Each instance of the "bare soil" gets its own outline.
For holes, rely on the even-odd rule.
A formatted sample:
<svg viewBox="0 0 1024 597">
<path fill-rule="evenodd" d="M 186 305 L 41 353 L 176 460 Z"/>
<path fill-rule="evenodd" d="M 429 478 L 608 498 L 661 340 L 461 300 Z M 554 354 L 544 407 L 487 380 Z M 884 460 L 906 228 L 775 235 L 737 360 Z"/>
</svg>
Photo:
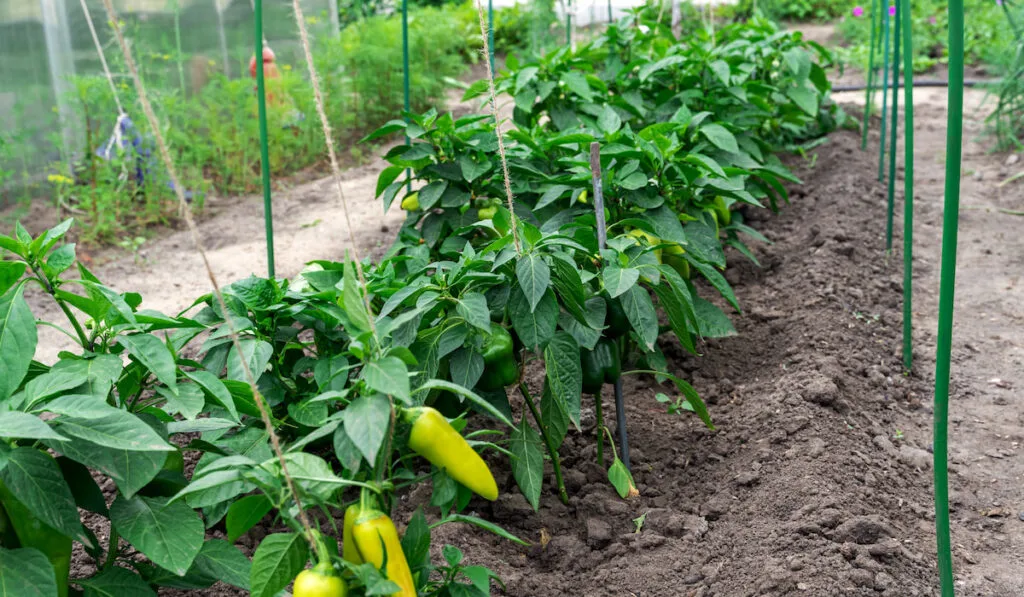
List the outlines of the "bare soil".
<svg viewBox="0 0 1024 597">
<path fill-rule="evenodd" d="M 672 368 L 693 383 L 709 403 L 718 430 L 707 430 L 692 416 L 668 415 L 653 396 L 664 389 L 633 377 L 625 387 L 633 469 L 641 496 L 628 502 L 618 498 L 594 462 L 592 402 L 585 401 L 584 434 L 571 432 L 562 451 L 571 502 L 563 506 L 548 486 L 538 514 L 518 495 L 505 465 L 496 468 L 503 494 L 496 503 L 473 502 L 470 508 L 534 544 L 524 549 L 473 528 L 449 526 L 435 530 L 435 550 L 447 542 L 461 547 L 471 562 L 491 566 L 505 582 L 509 596 L 624 595 L 699 597 L 877 595 L 900 597 L 937 595 L 931 472 L 931 412 L 944 168 L 945 89 L 915 91 L 916 166 L 914 292 L 915 366 L 906 376 L 900 363 L 902 291 L 901 218 L 897 216 L 895 252 L 885 256 L 885 187 L 877 181 L 877 132 L 863 153 L 858 132 L 838 131 L 807 160 L 791 161 L 805 184 L 792 188 L 792 203 L 776 215 L 751 210 L 746 216 L 774 243 L 754 246 L 761 268 L 732 253 L 727 274 L 745 311 L 733 317 L 739 336 L 707 342 L 701 359 L 687 355 L 677 346 L 666 346 Z M 1024 464 L 1020 457 L 1024 422 L 1024 297 L 1019 279 L 1024 267 L 1024 219 L 997 210 L 1024 211 L 1024 181 L 999 185 L 1024 164 L 986 151 L 990 140 L 980 136 L 984 111 L 967 111 L 950 438 L 954 558 L 959 594 L 968 597 L 1018 597 L 1024 594 Z M 275 217 L 279 275 L 292 276 L 310 259 L 340 257 L 348 246 L 345 222 L 330 182 L 322 179 L 278 195 Z M 138 258 L 123 255 L 98 268 L 99 277 L 119 289 L 141 291 L 148 307 L 174 312 L 208 289 L 188 236 L 177 233 L 146 244 Z M 227 203 L 201 226 L 222 282 L 265 271 L 261 208 L 258 197 Z M 378 163 L 347 173 L 345 187 L 359 250 L 376 254 L 389 243 L 401 214 L 382 214 L 373 196 Z M 427 499 L 426 487 L 403 497 L 399 522 Z M 43 336 L 39 358 L 50 360 L 60 348 L 60 337 Z M 162 591 L 167 595 L 241 595 L 221 586 L 198 592 Z M 608 421 L 615 421 L 611 394 L 604 397 Z M 902 213 L 902 180 L 897 180 L 897 211 Z M 982 94 L 968 93 L 968 107 L 977 106 Z M 242 541 L 250 548 L 265 528 Z M 840 101 L 857 102 L 864 94 L 847 94 Z"/>
</svg>

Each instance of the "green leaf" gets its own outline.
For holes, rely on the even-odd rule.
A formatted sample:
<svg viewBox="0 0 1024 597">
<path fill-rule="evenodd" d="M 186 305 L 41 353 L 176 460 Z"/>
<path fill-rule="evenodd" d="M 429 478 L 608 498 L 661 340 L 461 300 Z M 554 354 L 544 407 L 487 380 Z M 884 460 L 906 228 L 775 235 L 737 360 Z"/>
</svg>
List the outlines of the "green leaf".
<svg viewBox="0 0 1024 597">
<path fill-rule="evenodd" d="M 739 150 L 736 139 L 731 132 L 721 125 L 713 123 L 703 125 L 700 129 L 700 133 L 718 148 L 731 153 L 738 153 Z"/>
<path fill-rule="evenodd" d="M 531 309 L 528 299 L 517 284 L 511 291 L 508 307 L 512 324 L 517 334 L 525 347 L 534 351 L 539 351 L 553 336 L 556 329 L 559 310 L 554 293 L 549 289 L 537 304 L 535 309 Z"/>
<path fill-rule="evenodd" d="M 446 181 L 432 181 L 419 191 L 418 199 L 421 210 L 427 210 L 431 209 L 437 204 L 441 197 L 447 189 L 449 183 Z"/>
<path fill-rule="evenodd" d="M 56 250 L 47 258 L 46 265 L 49 275 L 56 276 L 64 272 L 73 265 L 76 257 L 76 246 L 73 242 L 62 246 Z"/>
<path fill-rule="evenodd" d="M 130 595 L 134 597 L 156 597 L 156 593 L 152 589 L 138 574 L 121 567 L 115 566 L 101 572 L 95 576 L 85 579 L 76 579 L 75 583 L 81 585 L 84 590 L 84 597 L 122 597 Z"/>
<path fill-rule="evenodd" d="M 252 562 L 250 582 L 251 597 L 273 597 L 288 585 L 297 574 L 305 567 L 308 557 L 308 545 L 304 537 L 297 533 L 278 533 L 266 537 L 255 551 Z"/>
<path fill-rule="evenodd" d="M 265 495 L 257 494 L 243 497 L 232 503 L 226 515 L 226 526 L 228 542 L 233 543 L 263 519 L 272 509 L 272 505 Z"/>
<path fill-rule="evenodd" d="M 108 517 L 108 511 L 104 495 L 87 467 L 65 456 L 61 456 L 56 459 L 61 472 L 73 495 L 77 507 Z"/>
<path fill-rule="evenodd" d="M 335 454 L 340 464 L 348 471 L 357 471 L 362 460 L 362 456 L 359 450 L 348 436 L 343 426 L 339 426 L 334 430 L 332 440 Z"/>
<path fill-rule="evenodd" d="M 8 454 L 7 464 L 0 472 L 0 478 L 9 491 L 42 523 L 64 534 L 88 545 L 89 541 L 85 536 L 73 495 L 56 461 L 45 452 L 35 448 L 21 447 L 13 450 Z"/>
<path fill-rule="evenodd" d="M 220 581 L 232 586 L 248 590 L 250 585 L 251 569 L 251 562 L 240 550 L 222 539 L 212 539 L 205 542 L 189 571 L 189 575 L 193 575 L 213 581 Z"/>
<path fill-rule="evenodd" d="M 566 405 L 560 400 L 554 397 L 550 388 L 550 384 L 545 383 L 542 394 L 540 407 L 541 411 L 541 422 L 551 443 L 556 450 L 560 448 L 568 431 L 569 421 Z"/>
<path fill-rule="evenodd" d="M 160 385 L 156 389 L 158 394 L 166 400 L 164 410 L 169 414 L 179 414 L 187 420 L 193 420 L 203 410 L 205 403 L 205 395 L 203 389 L 195 383 L 179 384 L 177 395 Z"/>
<path fill-rule="evenodd" d="M 516 265 L 516 273 L 519 287 L 528 301 L 530 313 L 534 312 L 550 285 L 550 268 L 541 255 L 534 253 L 528 253 L 520 258 Z"/>
<path fill-rule="evenodd" d="M 205 531 L 204 526 L 197 513 L 182 501 L 170 501 L 166 498 L 136 496 L 130 499 L 119 496 L 110 507 L 110 520 L 117 530 L 130 544 L 156 564 L 180 576 L 186 574 L 203 545 Z"/>
<path fill-rule="evenodd" d="M 36 416 L 26 413 L 14 411 L 0 412 L 0 437 L 10 439 L 39 439 L 66 440 L 67 438 L 58 433 Z"/>
<path fill-rule="evenodd" d="M 0 295 L 6 294 L 8 290 L 14 286 L 26 271 L 27 266 L 24 262 L 4 261 L 0 261 Z"/>
<path fill-rule="evenodd" d="M 378 178 L 375 195 L 379 197 L 387 187 L 391 185 L 406 169 L 401 166 L 390 166 L 382 170 Z M 387 210 L 388 206 L 385 206 L 385 211 Z"/>
<path fill-rule="evenodd" d="M 622 125 L 621 119 L 616 111 L 609 105 L 605 104 L 600 115 L 598 117 L 598 127 L 606 134 L 612 134 L 618 131 Z"/>
<path fill-rule="evenodd" d="M 176 392 L 176 367 L 174 355 L 163 341 L 151 334 L 135 334 L 118 337 L 118 341 L 128 353 L 149 370 L 157 379 L 168 387 L 172 393 Z"/>
<path fill-rule="evenodd" d="M 478 292 L 469 292 L 459 298 L 456 307 L 457 313 L 465 319 L 469 324 L 490 334 L 491 322 L 490 313 L 485 296 Z"/>
<path fill-rule="evenodd" d="M 633 172 L 617 183 L 624 189 L 629 190 L 637 190 L 646 186 L 650 180 L 645 172 Z"/>
<path fill-rule="evenodd" d="M 197 371 L 184 372 L 185 376 L 192 380 L 203 389 L 207 397 L 211 399 L 225 408 L 235 421 L 239 421 L 239 415 L 232 396 L 230 392 L 225 385 L 216 375 L 204 370 L 195 370 Z"/>
<path fill-rule="evenodd" d="M 606 289 L 610 297 L 614 298 L 619 296 L 631 288 L 635 286 L 640 276 L 640 272 L 638 269 L 629 267 L 626 268 L 620 267 L 618 263 L 611 262 L 606 264 L 602 271 L 602 278 Z"/>
<path fill-rule="evenodd" d="M 717 60 L 710 63 L 708 66 L 723 85 L 728 86 L 730 85 L 730 65 L 723 60 Z"/>
<path fill-rule="evenodd" d="M 658 336 L 658 318 L 652 301 L 647 291 L 644 287 L 637 285 L 630 288 L 630 290 L 623 294 L 620 300 L 627 317 L 633 327 L 648 350 L 652 350 Z"/>
<path fill-rule="evenodd" d="M 37 335 L 35 319 L 24 297 L 24 283 L 20 283 L 0 297 L 0 372 L 0 403 L 5 400 L 17 391 L 28 370 L 36 349 Z"/>
<path fill-rule="evenodd" d="M 800 109 L 810 116 L 815 117 L 818 112 L 818 97 L 815 92 L 805 87 L 791 87 L 786 90 L 786 96 L 790 98 Z"/>
<path fill-rule="evenodd" d="M 489 521 L 474 516 L 462 514 L 451 514 L 442 521 L 445 523 L 463 523 L 473 525 L 490 532 L 505 539 L 524 546 L 529 546 L 530 543 L 521 539 L 498 525 Z"/>
<path fill-rule="evenodd" d="M 511 433 L 509 447 L 514 457 L 511 462 L 513 475 L 524 496 L 536 512 L 543 484 L 543 467 L 544 463 L 540 436 L 530 425 L 524 416 L 519 426 Z"/>
<path fill-rule="evenodd" d="M 655 62 L 646 64 L 638 70 L 638 77 L 641 82 L 646 81 L 650 76 L 659 71 L 684 62 L 687 58 L 679 54 L 674 54 Z"/>
<path fill-rule="evenodd" d="M 464 347 L 454 352 L 449 359 L 450 370 L 450 374 L 452 382 L 458 385 L 468 388 L 474 387 L 479 380 L 485 368 L 485 364 L 482 356 L 470 348 Z"/>
<path fill-rule="evenodd" d="M 67 395 L 47 403 L 42 409 L 62 416 L 57 421 L 57 428 L 63 435 L 81 439 L 103 447 L 136 451 L 152 451 L 167 452 L 175 449 L 139 417 L 119 408 L 111 407 L 91 396 Z"/>
<path fill-rule="evenodd" d="M 687 252 L 683 257 L 706 278 L 739 313 L 741 310 L 731 287 L 722 274 L 712 267 L 712 266 L 695 259 Z"/>
<path fill-rule="evenodd" d="M 491 168 L 491 163 L 485 158 L 478 161 L 469 153 L 463 153 L 459 159 L 459 163 L 463 177 L 466 181 L 471 183 L 478 178 L 488 172 Z"/>
<path fill-rule="evenodd" d="M 620 497 L 624 499 L 630 496 L 631 491 L 636 491 L 634 482 L 631 474 L 620 459 L 616 457 L 608 472 L 608 476 L 609 480 L 615 488 Z"/>
<path fill-rule="evenodd" d="M 390 425 L 391 408 L 385 396 L 381 395 L 361 396 L 352 401 L 344 411 L 344 428 L 346 433 L 371 466 L 375 464 L 375 459 Z"/>
<path fill-rule="evenodd" d="M 419 570 L 425 570 L 430 565 L 430 547 L 431 537 L 430 528 L 423 513 L 422 507 L 418 507 L 407 526 L 401 541 L 402 549 L 410 566 L 411 571 L 415 574 Z"/>
<path fill-rule="evenodd" d="M 585 302 L 587 326 L 567 313 L 559 313 L 559 325 L 572 335 L 582 349 L 593 350 L 601 336 L 601 330 L 604 326 L 607 305 L 602 297 L 592 297 Z"/>
<path fill-rule="evenodd" d="M 565 332 L 557 332 L 550 343 L 546 346 L 543 352 L 546 370 L 546 379 L 552 395 L 562 406 L 578 430 L 580 426 L 580 404 L 582 389 L 582 369 L 580 357 L 580 347 L 572 336 Z"/>
<path fill-rule="evenodd" d="M 58 594 L 58 590 L 54 570 L 47 558 L 42 552 L 34 548 L 8 549 L 0 548 L 0 597 L 52 597 Z"/>
<path fill-rule="evenodd" d="M 371 330 L 371 317 L 365 304 L 356 271 L 351 261 L 346 260 L 344 266 L 344 285 L 342 293 L 342 305 L 354 330 L 350 330 L 350 334 L 357 335 L 352 332 L 366 332 Z"/>
<path fill-rule="evenodd" d="M 585 77 L 581 72 L 573 70 L 562 75 L 562 81 L 568 89 L 589 103 L 593 98 L 593 92 Z"/>
<path fill-rule="evenodd" d="M 801 48 L 795 47 L 783 52 L 784 60 L 788 68 L 797 80 L 803 80 L 809 77 L 811 68 L 811 58 L 807 51 Z"/>
<path fill-rule="evenodd" d="M 683 245 L 688 244 L 688 239 L 680 222 L 677 215 L 670 209 L 664 205 L 655 208 L 646 210 L 643 215 L 643 219 L 652 225 L 655 235 L 665 242 L 671 242 Z"/>
<path fill-rule="evenodd" d="M 48 442 L 54 448 L 73 460 L 107 475 L 113 479 L 122 495 L 130 497 L 152 480 L 162 468 L 167 458 L 167 453 L 155 451 L 147 452 L 139 452 L 118 448 L 108 448 L 80 439 L 62 443 Z"/>
<path fill-rule="evenodd" d="M 334 354 L 321 356 L 314 366 L 314 378 L 321 392 L 337 391 L 339 392 L 345 389 L 348 380 L 349 364 L 347 358 L 342 354 Z"/>
<path fill-rule="evenodd" d="M 388 356 L 370 362 L 363 367 L 362 378 L 369 388 L 378 392 L 392 396 L 406 403 L 410 402 L 410 385 L 408 368 L 402 360 L 394 356 Z"/>
<path fill-rule="evenodd" d="M 274 353 L 273 346 L 268 342 L 251 337 L 240 338 L 236 347 L 233 342 L 227 358 L 227 375 L 228 379 L 249 383 L 249 378 L 246 374 L 246 366 L 252 376 L 252 381 L 257 381 L 266 369 Z"/>
<path fill-rule="evenodd" d="M 729 317 L 720 309 L 712 303 L 698 296 L 694 297 L 694 308 L 699 328 L 700 335 L 705 338 L 719 338 L 735 336 L 737 333 Z"/>
</svg>

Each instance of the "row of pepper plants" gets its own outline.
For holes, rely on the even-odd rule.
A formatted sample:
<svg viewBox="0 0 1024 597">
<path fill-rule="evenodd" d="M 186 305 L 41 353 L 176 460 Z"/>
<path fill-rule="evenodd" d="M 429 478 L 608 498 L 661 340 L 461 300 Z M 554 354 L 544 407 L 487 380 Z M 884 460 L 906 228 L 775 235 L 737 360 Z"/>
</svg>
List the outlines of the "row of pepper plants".
<svg viewBox="0 0 1024 597">
<path fill-rule="evenodd" d="M 378 263 L 314 261 L 294 280 L 251 278 L 224 286 L 224 307 L 209 294 L 176 316 L 145 309 L 138 293 L 114 291 L 75 258 L 75 245 L 64 241 L 71 220 L 34 237 L 19 224 L 0 246 L 0 470 L 0 596 L 153 595 L 158 587 L 202 589 L 220 581 L 266 597 L 291 589 L 296 597 L 359 595 L 489 595 L 496 576 L 448 544 L 431 558 L 431 531 L 443 524 L 473 525 L 525 545 L 525 541 L 473 513 L 474 496 L 494 501 L 500 490 L 487 464 L 507 461 L 520 492 L 537 509 L 550 465 L 549 490 L 567 502 L 558 452 L 570 429 L 583 430 L 584 393 L 595 398 L 597 457 L 624 499 L 638 490 L 615 450 L 605 458 L 601 393 L 625 373 L 653 375 L 670 412 L 692 411 L 711 427 L 711 418 L 696 390 L 673 372 L 659 345 L 673 341 L 697 355 L 701 339 L 735 334 L 727 314 L 700 294 L 712 289 L 734 310 L 740 308 L 723 274 L 727 245 L 754 260 L 742 238 L 764 238 L 744 223 L 739 206 L 773 209 L 786 200 L 785 182 L 798 182 L 775 156 L 832 130 L 843 116 L 827 101 L 826 51 L 766 22 L 750 21 L 680 40 L 655 24 L 628 17 L 588 44 L 523 64 L 511 59 L 496 88 L 515 99 L 514 123 L 503 136 L 514 203 L 508 200 L 493 117 L 420 114 L 384 126 L 372 138 L 402 132 L 412 141 L 391 150 L 377 188 L 386 210 L 400 196 L 409 215 L 389 253 Z M 76 343 L 51 366 L 34 360 L 38 326 L 56 327 Z M 599 142 L 608 246 L 599 247 L 588 151 Z M 399 528 L 392 519 L 397 498 L 414 485 L 430 482 L 430 498 Z M 66 319 L 36 320 L 25 293 L 54 302 Z M 250 559 L 234 543 L 260 523 L 267 531 Z M 74 543 L 82 546 L 85 576 L 69 577 Z M 273 430 L 263 425 L 257 400 L 269 405 Z M 518 414 L 507 396 L 510 388 L 523 398 Z M 472 87 L 468 95 L 484 95 L 487 83 Z"/>
</svg>

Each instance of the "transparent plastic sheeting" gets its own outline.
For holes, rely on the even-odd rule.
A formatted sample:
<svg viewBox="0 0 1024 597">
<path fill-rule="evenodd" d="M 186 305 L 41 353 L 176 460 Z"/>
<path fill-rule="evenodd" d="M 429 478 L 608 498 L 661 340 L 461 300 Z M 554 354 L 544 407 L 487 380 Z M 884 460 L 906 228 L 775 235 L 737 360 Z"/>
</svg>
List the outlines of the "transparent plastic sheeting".
<svg viewBox="0 0 1024 597">
<path fill-rule="evenodd" d="M 86 142 L 80 106 L 74 99 L 79 78 L 102 75 L 101 64 L 79 0 L 0 0 L 0 205 L 31 194 L 25 191 L 86 152 Z M 113 0 L 148 86 L 158 90 L 188 94 L 203 84 L 213 70 L 233 78 L 248 76 L 248 63 L 254 50 L 252 0 Z M 290 0 L 264 0 L 264 35 L 282 61 L 293 62 L 301 56 Z M 109 29 L 102 0 L 85 1 L 117 84 L 128 82 L 120 53 Z M 312 35 L 338 35 L 337 0 L 303 0 L 303 7 Z M 110 114 L 106 119 L 112 128 L 118 114 Z M 89 119 L 103 119 L 103 115 L 89 115 Z"/>
</svg>

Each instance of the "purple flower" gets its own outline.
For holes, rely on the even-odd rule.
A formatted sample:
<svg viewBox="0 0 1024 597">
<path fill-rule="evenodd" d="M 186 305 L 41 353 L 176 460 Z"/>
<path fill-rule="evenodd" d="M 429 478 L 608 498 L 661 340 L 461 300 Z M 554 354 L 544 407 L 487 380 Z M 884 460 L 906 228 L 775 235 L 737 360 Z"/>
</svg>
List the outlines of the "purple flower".
<svg viewBox="0 0 1024 597">
<path fill-rule="evenodd" d="M 891 16 L 895 16 L 896 14 L 896 7 L 895 5 L 891 5 L 890 7 L 889 5 L 889 15 Z"/>
<path fill-rule="evenodd" d="M 937 21 L 936 16 L 935 17 L 934 15 L 929 18 L 929 23 L 932 25 L 936 25 Z"/>
<path fill-rule="evenodd" d="M 996 0 L 996 4 L 999 6 L 1002 6 L 1003 4 L 1003 0 Z"/>
<path fill-rule="evenodd" d="M 864 9 L 860 6 L 855 6 L 852 11 L 852 15 L 858 18 L 864 15 Z"/>
</svg>

